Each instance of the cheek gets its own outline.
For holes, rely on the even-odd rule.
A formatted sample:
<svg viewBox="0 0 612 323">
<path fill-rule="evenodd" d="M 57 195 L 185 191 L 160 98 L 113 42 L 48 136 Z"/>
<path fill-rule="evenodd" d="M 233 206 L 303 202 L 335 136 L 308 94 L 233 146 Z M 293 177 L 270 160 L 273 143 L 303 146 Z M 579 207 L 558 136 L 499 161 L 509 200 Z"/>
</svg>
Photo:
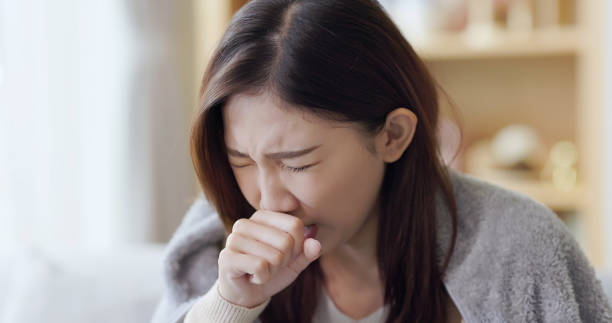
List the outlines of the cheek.
<svg viewBox="0 0 612 323">
<path fill-rule="evenodd" d="M 259 193 L 257 183 L 256 172 L 251 171 L 240 170 L 242 171 L 234 172 L 234 176 L 239 187 L 243 195 L 252 207 L 256 209 L 258 208 Z"/>
<path fill-rule="evenodd" d="M 315 209 L 314 213 L 319 217 L 321 222 L 336 226 L 346 227 L 359 226 L 371 212 L 379 192 L 384 172 L 384 163 L 369 156 L 350 160 L 342 160 L 332 161 L 316 175 L 299 185 L 300 191 L 295 193 L 302 203 Z"/>
</svg>

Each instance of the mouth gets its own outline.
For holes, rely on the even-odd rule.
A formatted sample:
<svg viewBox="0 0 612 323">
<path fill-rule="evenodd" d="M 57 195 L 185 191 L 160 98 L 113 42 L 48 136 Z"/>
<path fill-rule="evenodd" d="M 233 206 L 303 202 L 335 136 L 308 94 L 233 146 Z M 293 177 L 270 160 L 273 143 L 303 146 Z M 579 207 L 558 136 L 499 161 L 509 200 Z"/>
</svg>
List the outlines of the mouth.
<svg viewBox="0 0 612 323">
<path fill-rule="evenodd" d="M 318 230 L 318 226 L 316 224 L 312 224 L 304 227 L 304 238 L 305 240 L 309 238 L 315 238 Z"/>
</svg>

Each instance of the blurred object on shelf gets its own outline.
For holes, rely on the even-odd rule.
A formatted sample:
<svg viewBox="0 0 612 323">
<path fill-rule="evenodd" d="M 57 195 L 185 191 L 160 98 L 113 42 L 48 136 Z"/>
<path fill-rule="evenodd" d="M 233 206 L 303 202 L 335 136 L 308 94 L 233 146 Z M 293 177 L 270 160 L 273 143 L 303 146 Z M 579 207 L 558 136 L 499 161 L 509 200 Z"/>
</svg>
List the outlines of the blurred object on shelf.
<svg viewBox="0 0 612 323">
<path fill-rule="evenodd" d="M 432 28 L 431 24 L 433 20 L 432 6 L 433 2 L 428 0 L 380 0 L 381 3 L 405 37 L 412 41 L 423 41 L 433 28 Z"/>
<path fill-rule="evenodd" d="M 542 141 L 534 129 L 526 125 L 514 124 L 501 129 L 492 139 L 477 141 L 467 148 L 464 155 L 465 171 L 494 184 L 522 193 L 546 205 L 555 211 L 574 211 L 580 207 L 582 190 L 577 184 L 577 173 L 576 169 L 577 153 L 575 145 L 570 142 L 562 141 L 555 144 L 552 148 L 548 157 L 545 156 Z"/>
<path fill-rule="evenodd" d="M 504 28 L 507 24 L 508 8 L 508 4 L 509 0 L 493 0 L 493 8 L 494 12 L 493 12 L 495 24 Z"/>
<path fill-rule="evenodd" d="M 554 28 L 558 26 L 560 22 L 559 19 L 560 10 L 559 9 L 559 0 L 538 0 L 535 7 L 537 28 Z"/>
<path fill-rule="evenodd" d="M 559 0 L 559 25 L 575 25 L 577 22 L 577 0 Z"/>
<path fill-rule="evenodd" d="M 575 5 L 574 0 L 469 0 L 469 16 L 468 23 L 471 29 L 481 29 L 485 26 L 490 29 L 494 27 L 505 27 L 510 31 L 528 31 L 534 28 L 556 28 L 561 25 L 572 24 L 576 22 L 573 14 Z"/>
<path fill-rule="evenodd" d="M 556 28 L 560 26 L 576 24 L 576 0 L 536 0 L 534 5 L 535 15 L 535 23 L 537 28 L 545 29 L 546 28 Z"/>
<path fill-rule="evenodd" d="M 409 40 L 414 41 L 422 41 L 429 34 L 433 32 L 457 32 L 466 29 L 468 18 L 468 8 L 467 4 L 469 0 L 381 0 L 380 2 L 400 29 Z"/>
<path fill-rule="evenodd" d="M 432 35 L 443 34 L 456 34 L 465 33 L 467 38 L 478 40 L 482 43 L 488 43 L 498 36 L 500 31 L 504 31 L 522 34 L 538 30 L 558 29 L 561 25 L 575 25 L 576 21 L 575 15 L 576 5 L 575 0 L 380 0 L 382 4 L 409 41 L 419 43 L 428 41 Z"/>
<path fill-rule="evenodd" d="M 520 124 L 513 124 L 502 129 L 492 138 L 490 150 L 493 163 L 495 167 L 499 168 L 532 171 L 541 167 L 543 163 L 542 148 L 542 144 L 538 134 L 532 127 Z"/>
<path fill-rule="evenodd" d="M 465 171 L 479 178 L 491 183 L 523 194 L 546 205 L 554 211 L 557 212 L 577 211 L 582 205 L 583 188 L 579 185 L 575 185 L 571 190 L 561 190 L 550 181 L 543 181 L 538 178 L 537 170 L 533 171 L 519 168 L 500 168 L 495 166 L 491 151 L 491 142 L 488 140 L 482 140 L 476 142 L 468 147 L 465 151 L 464 155 Z"/>
<path fill-rule="evenodd" d="M 576 187 L 577 181 L 577 168 L 578 156 L 577 149 L 574 143 L 567 141 L 561 141 L 554 144 L 550 151 L 548 159 L 543 169 L 542 169 L 540 177 L 542 181 L 551 182 L 558 189 L 562 191 L 571 191 Z"/>
<path fill-rule="evenodd" d="M 495 30 L 494 0 L 468 0 L 468 19 L 466 32 L 474 37 L 483 38 L 490 38 L 490 34 Z"/>
<path fill-rule="evenodd" d="M 475 142 L 465 149 L 464 158 L 465 171 L 483 179 L 490 180 L 493 182 L 502 181 L 507 181 L 520 179 L 527 180 L 533 180 L 537 179 L 537 172 L 527 168 L 511 167 L 500 167 L 496 165 L 493 157 L 491 140 L 486 140 L 486 139 Z"/>
<path fill-rule="evenodd" d="M 440 31 L 455 32 L 463 30 L 466 28 L 468 21 L 468 0 L 434 0 L 433 3 L 435 15 L 433 15 L 436 20 L 433 24 L 434 31 Z"/>
<path fill-rule="evenodd" d="M 513 0 L 507 2 L 507 9 L 506 26 L 509 31 L 518 32 L 522 32 L 529 31 L 533 29 L 533 20 L 534 20 L 532 7 L 531 6 L 531 0 Z M 549 0 L 541 0 L 544 1 L 551 1 Z"/>
<path fill-rule="evenodd" d="M 506 31 L 522 33 L 528 32 L 538 29 L 556 29 L 561 26 L 576 25 L 576 0 L 415 0 L 381 0 L 381 4 L 385 7 L 394 21 L 410 41 L 426 41 L 430 34 L 466 32 L 472 38 L 484 39 L 483 42 L 494 37 L 495 31 Z"/>
<path fill-rule="evenodd" d="M 438 125 L 438 136 L 441 156 L 445 164 L 454 169 L 459 170 L 461 169 L 462 159 L 460 148 L 461 148 L 461 142 L 462 136 L 461 131 L 457 124 L 451 120 L 445 118 L 441 118 Z"/>
</svg>

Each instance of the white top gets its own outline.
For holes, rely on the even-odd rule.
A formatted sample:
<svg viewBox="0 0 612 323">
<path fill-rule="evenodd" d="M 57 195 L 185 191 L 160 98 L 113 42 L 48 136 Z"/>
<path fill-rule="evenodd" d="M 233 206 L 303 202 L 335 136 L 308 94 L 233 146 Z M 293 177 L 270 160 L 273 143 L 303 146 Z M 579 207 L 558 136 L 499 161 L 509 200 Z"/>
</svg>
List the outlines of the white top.
<svg viewBox="0 0 612 323">
<path fill-rule="evenodd" d="M 269 300 L 254 308 L 246 308 L 229 303 L 218 294 L 217 281 L 210 290 L 193 305 L 187 314 L 184 322 L 189 323 L 220 322 L 249 323 L 253 322 L 265 308 L 268 304 Z M 388 306 L 384 306 L 363 319 L 355 320 L 343 313 L 339 310 L 322 287 L 322 292 L 313 319 L 313 323 L 383 323 L 388 314 Z"/>
<path fill-rule="evenodd" d="M 384 323 L 388 315 L 388 305 L 381 307 L 377 310 L 364 318 L 355 320 L 340 311 L 335 304 L 327 294 L 324 287 L 321 288 L 322 292 L 313 318 L 313 322 L 323 322 L 346 323 Z"/>
<path fill-rule="evenodd" d="M 186 323 L 215 323 L 219 322 L 250 323 L 254 322 L 269 303 L 269 299 L 262 304 L 254 308 L 245 308 L 228 302 L 219 295 L 217 287 L 218 280 L 207 293 L 196 301 L 188 312 L 184 321 Z M 313 319 L 313 323 L 384 323 L 388 315 L 389 306 L 385 305 L 364 318 L 356 320 L 351 318 L 339 310 L 323 288 Z"/>
</svg>

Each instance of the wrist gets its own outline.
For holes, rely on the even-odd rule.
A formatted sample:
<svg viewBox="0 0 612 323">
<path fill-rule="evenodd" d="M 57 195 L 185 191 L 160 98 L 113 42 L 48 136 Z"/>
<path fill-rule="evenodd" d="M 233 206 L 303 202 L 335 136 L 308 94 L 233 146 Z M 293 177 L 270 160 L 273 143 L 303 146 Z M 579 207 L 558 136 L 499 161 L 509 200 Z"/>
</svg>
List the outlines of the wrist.
<svg viewBox="0 0 612 323">
<path fill-rule="evenodd" d="M 248 299 L 242 300 L 243 299 L 237 300 L 233 300 L 227 297 L 222 293 L 220 283 L 217 283 L 215 287 L 216 287 L 216 291 L 219 297 L 224 301 L 234 306 L 241 307 L 247 309 L 251 309 L 259 307 L 265 303 L 267 304 L 271 299 L 269 296 L 267 299 L 257 300 L 246 300 Z"/>
</svg>

